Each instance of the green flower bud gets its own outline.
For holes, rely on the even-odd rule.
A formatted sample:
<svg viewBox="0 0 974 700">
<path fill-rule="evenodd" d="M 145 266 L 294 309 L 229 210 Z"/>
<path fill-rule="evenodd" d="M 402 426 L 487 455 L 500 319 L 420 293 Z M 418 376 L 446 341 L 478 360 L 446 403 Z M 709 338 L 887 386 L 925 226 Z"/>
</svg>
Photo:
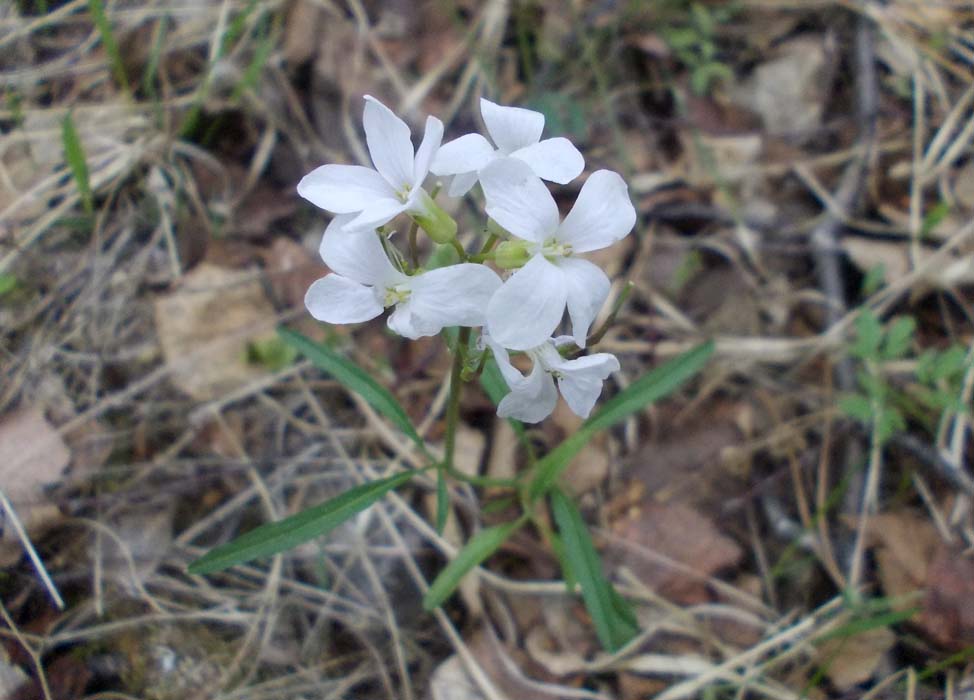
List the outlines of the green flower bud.
<svg viewBox="0 0 974 700">
<path fill-rule="evenodd" d="M 519 268 L 526 264 L 531 257 L 527 249 L 527 242 L 520 240 L 508 240 L 500 243 L 496 248 L 494 254 L 494 260 L 498 267 L 505 269 L 512 269 Z"/>
<path fill-rule="evenodd" d="M 488 234 L 496 236 L 499 238 L 508 238 L 511 234 L 494 220 L 489 218 L 487 219 L 487 230 Z"/>
<path fill-rule="evenodd" d="M 425 191 L 421 189 L 418 199 L 418 207 L 408 212 L 414 221 L 421 227 L 434 242 L 441 244 L 447 244 L 455 239 L 457 231 L 457 223 L 440 207 L 430 197 Z"/>
</svg>

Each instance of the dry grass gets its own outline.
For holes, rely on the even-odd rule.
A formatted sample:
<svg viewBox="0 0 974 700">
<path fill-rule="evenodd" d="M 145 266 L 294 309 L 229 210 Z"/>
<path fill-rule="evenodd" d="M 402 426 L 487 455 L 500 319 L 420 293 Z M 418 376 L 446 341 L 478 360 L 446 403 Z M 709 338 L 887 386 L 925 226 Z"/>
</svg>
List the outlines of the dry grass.
<svg viewBox="0 0 974 700">
<path fill-rule="evenodd" d="M 50 586 L 8 546 L 1 607 L 7 652 L 31 679 L 17 698 L 424 698 L 436 677 L 464 698 L 971 697 L 971 588 L 956 571 L 876 532 L 909 510 L 960 563 L 974 542 L 970 490 L 974 259 L 974 88 L 974 11 L 963 3 L 744 1 L 695 42 L 710 42 L 741 84 L 800 37 L 821 48 L 820 92 L 809 98 L 822 118 L 799 132 L 772 132 L 740 105 L 727 81 L 698 96 L 688 85 L 694 68 L 666 32 L 692 25 L 692 3 L 422 2 L 105 2 L 119 61 L 92 18 L 93 1 L 23 2 L 0 7 L 0 374 L 0 419 L 25 406 L 42 410 L 73 455 L 67 474 L 15 508 L 23 515 L 53 503 L 58 510 L 29 525 L 24 541 L 53 576 Z M 424 615 L 419 602 L 429 580 L 480 518 L 478 495 L 458 490 L 450 529 L 438 534 L 423 503 L 431 484 L 389 498 L 329 538 L 274 559 L 203 578 L 188 576 L 184 566 L 216 542 L 418 460 L 410 445 L 367 406 L 303 362 L 245 364 L 238 349 L 285 321 L 322 335 L 301 307 L 302 280 L 318 274 L 312 254 L 285 259 L 273 246 L 284 239 L 314 250 L 324 218 L 297 202 L 293 183 L 319 163 L 366 161 L 358 118 L 363 93 L 377 94 L 412 122 L 434 112 L 454 135 L 474 126 L 479 95 L 548 110 L 548 128 L 579 139 L 590 171 L 604 166 L 625 172 L 641 217 L 638 235 L 605 263 L 636 292 L 599 347 L 622 359 L 621 387 L 658 361 L 712 337 L 718 357 L 694 390 L 628 425 L 601 445 L 609 472 L 583 499 L 622 591 L 638 604 L 641 635 L 614 656 L 597 652 L 575 595 L 556 579 L 547 547 L 534 535 L 513 543 L 496 566 L 479 570 L 448 610 Z M 910 314 L 919 324 L 914 352 L 877 370 L 910 401 L 921 350 L 957 343 L 969 349 L 956 397 L 966 411 L 912 405 L 907 435 L 885 446 L 836 409 L 839 396 L 855 390 L 859 366 L 846 351 L 861 313 L 868 308 L 881 317 Z M 185 290 L 202 264 L 233 271 L 232 286 L 256 282 L 275 312 L 170 355 L 160 334 L 158 300 Z M 372 325 L 328 337 L 402 396 L 422 434 L 439 439 L 445 395 L 443 354 L 427 344 L 411 350 Z M 670 505 L 668 497 L 691 509 L 741 550 L 736 565 L 709 571 L 625 530 L 623 515 Z M 489 443 L 470 458 L 485 465 L 518 457 L 484 402 L 469 401 L 463 416 Z M 876 629 L 892 639 L 858 662 L 863 681 L 843 685 L 835 668 Z M 230 383 L 206 392 L 192 388 L 218 356 L 241 368 Z M 64 155 L 64 119 L 75 124 L 87 160 L 84 177 Z M 625 501 L 645 462 L 663 472 L 658 491 Z M 692 443 L 698 426 L 735 435 L 710 452 Z M 549 447 L 574 426 L 558 418 L 533 437 Z M 694 467 L 684 471 L 651 460 L 663 443 Z M 861 293 L 861 280 L 877 262 L 886 264 L 886 283 Z M 443 661 L 455 654 L 467 676 L 448 680 Z M 684 480 L 702 479 L 691 495 L 675 496 Z M 92 215 L 85 214 L 84 184 L 95 194 Z M 63 612 L 48 602 L 55 587 L 65 599 Z"/>
</svg>

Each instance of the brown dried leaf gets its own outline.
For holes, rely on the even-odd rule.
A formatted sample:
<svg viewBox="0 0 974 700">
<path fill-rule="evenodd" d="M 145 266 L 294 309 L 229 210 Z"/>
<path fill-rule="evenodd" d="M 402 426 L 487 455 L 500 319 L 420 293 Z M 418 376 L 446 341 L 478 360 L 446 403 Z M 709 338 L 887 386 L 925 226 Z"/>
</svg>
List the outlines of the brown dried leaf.
<svg viewBox="0 0 974 700">
<path fill-rule="evenodd" d="M 56 429 L 50 425 L 40 411 L 27 407 L 5 416 L 0 422 L 0 487 L 16 509 L 19 516 L 28 529 L 39 526 L 58 513 L 58 509 L 45 499 L 43 489 L 60 481 L 71 457 L 67 446 Z"/>
<path fill-rule="evenodd" d="M 927 570 L 927 582 L 922 612 L 918 621 L 929 637 L 941 645 L 953 649 L 961 649 L 974 644 L 974 607 L 971 603 L 974 598 L 974 558 L 958 548 L 942 543 Z"/>
<path fill-rule="evenodd" d="M 269 249 L 262 249 L 261 253 L 266 269 L 266 274 L 275 300 L 285 308 L 301 307 L 306 293 L 311 284 L 328 273 L 328 269 L 316 255 L 312 254 L 307 248 L 289 238 L 282 236 L 276 238 Z"/>
<path fill-rule="evenodd" d="M 705 582 L 700 580 L 739 563 L 743 552 L 734 541 L 720 533 L 710 519 L 690 506 L 680 503 L 664 504 L 648 501 L 632 506 L 626 514 L 613 523 L 612 528 L 622 542 L 612 542 L 607 549 L 607 556 L 617 564 L 627 566 L 650 588 L 675 601 L 687 604 L 703 602 L 709 599 Z M 684 566 L 674 566 L 657 557 L 649 556 L 648 552 L 662 556 Z M 686 567 L 694 572 L 697 576 L 687 573 Z M 627 547 L 626 542 L 636 546 Z"/>
<path fill-rule="evenodd" d="M 847 637 L 830 639 L 819 647 L 819 658 L 825 666 L 825 673 L 836 688 L 842 692 L 850 691 L 856 686 L 872 678 L 884 656 L 896 642 L 896 635 L 884 626 Z"/>
<path fill-rule="evenodd" d="M 157 331 L 165 360 L 172 370 L 172 380 L 182 391 L 200 400 L 213 399 L 263 374 L 263 369 L 246 362 L 248 342 L 264 337 L 273 337 L 272 325 L 276 315 L 260 282 L 251 272 L 239 272 L 204 263 L 183 277 L 181 285 L 174 291 L 155 300 L 154 308 Z"/>
<path fill-rule="evenodd" d="M 877 515 L 870 518 L 867 525 L 867 534 L 870 543 L 877 548 L 875 553 L 881 582 L 886 595 L 894 598 L 903 597 L 922 589 L 927 582 L 929 565 L 940 544 L 940 536 L 929 520 L 913 510 L 901 510 Z M 902 609 L 909 608 L 910 602 L 903 602 Z"/>
</svg>

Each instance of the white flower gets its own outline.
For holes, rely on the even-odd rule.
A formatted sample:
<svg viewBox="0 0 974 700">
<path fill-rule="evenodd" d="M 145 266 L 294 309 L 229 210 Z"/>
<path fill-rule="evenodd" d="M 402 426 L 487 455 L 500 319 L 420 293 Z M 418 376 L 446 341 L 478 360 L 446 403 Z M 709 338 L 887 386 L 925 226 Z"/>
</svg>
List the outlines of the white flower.
<svg viewBox="0 0 974 700">
<path fill-rule="evenodd" d="M 617 173 L 601 170 L 594 173 L 585 182 L 571 211 L 560 224 L 557 205 L 547 188 L 524 162 L 513 158 L 496 159 L 480 175 L 486 198 L 486 213 L 508 231 L 527 242 L 529 261 L 512 275 L 491 299 L 487 309 L 487 317 L 493 338 L 508 349 L 525 350 L 541 345 L 551 335 L 561 321 L 567 304 L 575 344 L 584 348 L 590 326 L 608 295 L 610 284 L 604 272 L 590 262 L 575 255 L 604 248 L 626 236 L 636 223 L 636 212 L 629 198 L 626 184 Z"/>
<path fill-rule="evenodd" d="M 375 98 L 367 95 L 363 120 L 367 144 L 375 169 L 353 165 L 326 164 L 317 168 L 302 179 L 297 188 L 300 195 L 320 208 L 339 214 L 358 213 L 348 223 L 348 229 L 371 229 L 383 225 L 402 212 L 425 213 L 430 200 L 422 185 L 428 173 L 431 161 L 441 143 L 443 131 L 442 122 L 433 116 L 427 118 L 423 140 L 414 155 L 409 126 Z"/>
<path fill-rule="evenodd" d="M 521 108 L 500 106 L 485 99 L 480 99 L 481 111 L 486 128 L 497 148 L 479 134 L 468 134 L 443 145 L 437 153 L 430 169 L 436 175 L 455 175 L 447 193 L 452 197 L 463 196 L 477 181 L 479 172 L 497 157 L 510 156 L 525 161 L 540 178 L 560 184 L 566 184 L 579 175 L 584 168 L 584 157 L 568 139 L 562 137 L 540 140 L 545 120 L 541 113 Z"/>
<path fill-rule="evenodd" d="M 439 268 L 408 277 L 392 265 L 378 236 L 372 231 L 344 231 L 353 215 L 338 215 L 326 229 L 320 248 L 321 258 L 334 272 L 312 283 L 305 297 L 305 304 L 312 316 L 321 321 L 338 324 L 363 322 L 376 317 L 387 307 L 396 306 L 388 321 L 389 328 L 402 336 L 413 339 L 433 335 L 450 326 L 479 326 L 484 324 L 486 303 L 501 285 L 499 277 L 486 266 L 468 263 Z"/>
<path fill-rule="evenodd" d="M 556 380 L 560 391 L 570 409 L 582 418 L 587 418 L 601 393 L 604 380 L 612 373 L 619 370 L 619 362 L 612 354 L 600 353 L 567 361 L 558 351 L 557 347 L 572 339 L 563 337 L 547 340 L 542 344 L 527 351 L 533 362 L 532 370 L 526 378 L 510 363 L 507 351 L 488 336 L 486 341 L 490 347 L 500 370 L 511 391 L 499 402 L 497 414 L 502 417 L 508 417 L 531 423 L 537 423 L 552 413 L 557 402 Z"/>
</svg>

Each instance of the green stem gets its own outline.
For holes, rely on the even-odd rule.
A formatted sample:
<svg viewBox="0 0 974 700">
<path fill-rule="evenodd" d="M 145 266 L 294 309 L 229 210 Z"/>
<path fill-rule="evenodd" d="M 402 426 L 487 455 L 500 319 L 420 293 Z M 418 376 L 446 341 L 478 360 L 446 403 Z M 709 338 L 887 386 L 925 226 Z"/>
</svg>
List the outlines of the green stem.
<svg viewBox="0 0 974 700">
<path fill-rule="evenodd" d="M 470 336 L 470 327 L 462 327 L 459 331 L 451 369 L 450 384 L 450 391 L 448 401 L 446 419 L 447 420 L 444 453 L 444 466 L 449 474 L 454 470 L 454 458 L 456 443 L 456 434 L 459 416 L 460 397 L 462 390 L 462 371 L 464 364 L 466 350 Z"/>
<path fill-rule="evenodd" d="M 461 262 L 467 262 L 468 258 L 467 254 L 463 247 L 456 238 L 451 239 L 451 243 L 458 254 Z"/>
<path fill-rule="evenodd" d="M 412 220 L 408 232 L 408 247 L 411 265 L 414 270 L 419 267 L 418 256 L 418 223 L 416 220 Z"/>
</svg>

